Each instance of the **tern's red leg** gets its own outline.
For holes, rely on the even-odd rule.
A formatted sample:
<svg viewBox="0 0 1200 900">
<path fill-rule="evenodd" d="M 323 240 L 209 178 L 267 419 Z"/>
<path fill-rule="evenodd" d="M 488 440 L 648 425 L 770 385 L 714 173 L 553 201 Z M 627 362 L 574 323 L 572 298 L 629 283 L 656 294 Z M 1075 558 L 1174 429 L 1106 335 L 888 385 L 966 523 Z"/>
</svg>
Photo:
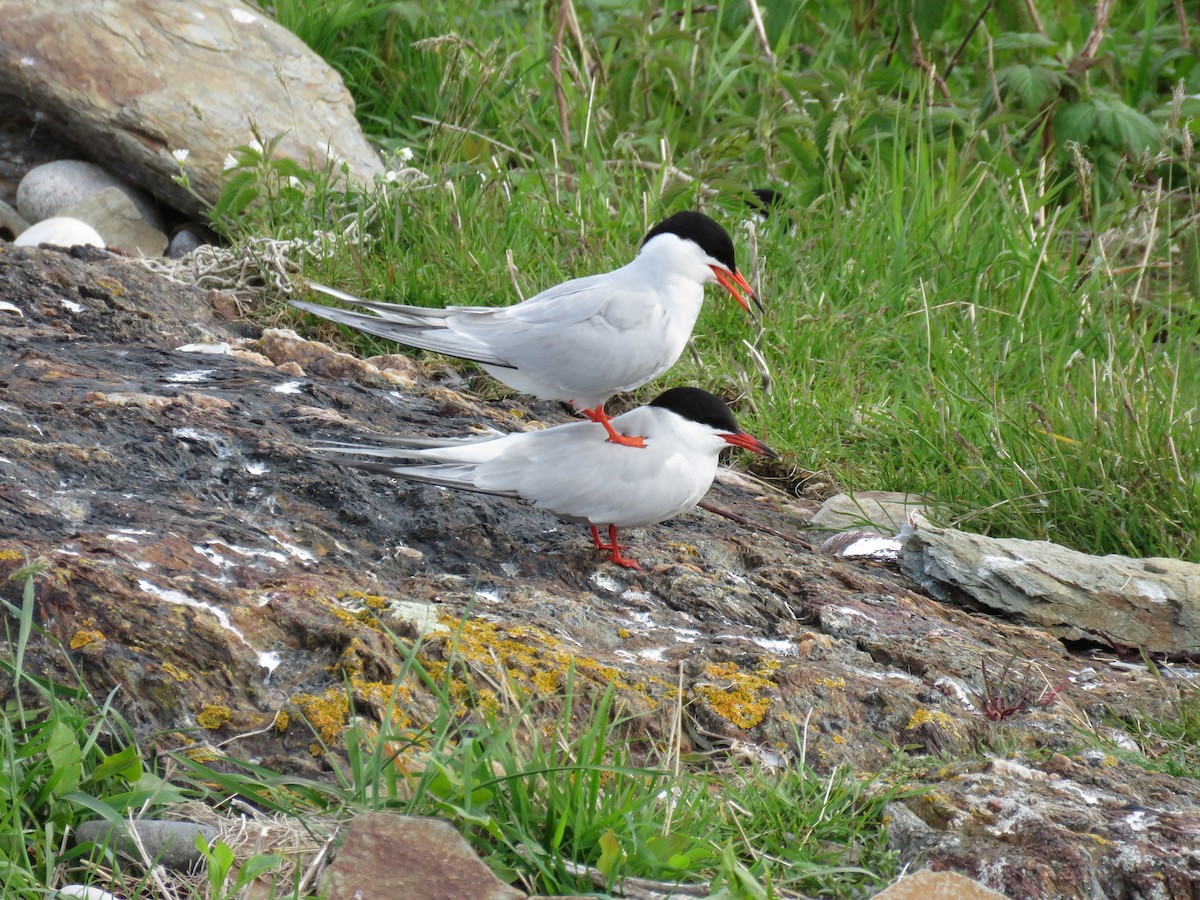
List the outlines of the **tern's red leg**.
<svg viewBox="0 0 1200 900">
<path fill-rule="evenodd" d="M 594 408 L 581 410 L 582 414 L 594 422 L 602 425 L 608 432 L 610 441 L 619 445 L 641 448 L 645 447 L 644 438 L 640 436 L 627 436 L 618 434 L 613 428 L 610 419 L 604 411 L 603 404 Z"/>
<path fill-rule="evenodd" d="M 609 543 L 605 544 L 600 539 L 596 527 L 592 526 L 592 535 L 598 549 L 610 551 L 610 561 L 616 564 L 630 569 L 641 570 L 641 567 L 637 561 L 631 558 L 622 557 L 620 551 L 623 547 L 618 542 L 616 525 L 610 525 L 608 530 L 609 538 Z"/>
</svg>

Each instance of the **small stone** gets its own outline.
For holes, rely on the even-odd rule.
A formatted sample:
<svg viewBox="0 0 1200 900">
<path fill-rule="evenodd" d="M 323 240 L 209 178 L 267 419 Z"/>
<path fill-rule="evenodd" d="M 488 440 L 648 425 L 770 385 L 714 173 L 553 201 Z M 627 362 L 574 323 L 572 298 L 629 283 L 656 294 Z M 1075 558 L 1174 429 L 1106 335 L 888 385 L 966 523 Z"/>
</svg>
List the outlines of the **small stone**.
<svg viewBox="0 0 1200 900">
<path fill-rule="evenodd" d="M 501 882 L 479 859 L 465 839 L 447 822 L 438 819 L 401 816 L 381 812 L 360 814 L 352 821 L 346 840 L 325 874 L 324 894 L 328 900 L 356 900 L 360 898 L 421 898 L 425 900 L 524 900 L 524 893 Z"/>
<path fill-rule="evenodd" d="M 68 208 L 64 214 L 89 224 L 99 233 L 108 247 L 133 256 L 160 257 L 167 246 L 167 238 L 159 229 L 145 220 L 140 209 L 121 188 L 112 187 L 101 191 Z"/>
<path fill-rule="evenodd" d="M 915 512 L 927 515 L 927 499 L 920 495 L 906 492 L 864 491 L 855 493 L 841 493 L 827 499 L 810 521 L 810 527 L 830 531 L 838 531 L 851 528 L 872 528 L 886 535 L 896 534 L 903 526 L 909 514 Z"/>
<path fill-rule="evenodd" d="M 82 245 L 104 248 L 105 244 L 103 239 L 92 226 L 77 219 L 66 217 L 53 217 L 41 221 L 21 232 L 13 243 L 17 246 L 38 246 L 45 244 L 62 247 L 72 247 Z"/>
<path fill-rule="evenodd" d="M 875 896 L 875 900 L 991 900 L 996 897 L 1003 900 L 1004 895 L 992 890 L 973 880 L 955 872 L 925 869 L 901 879 Z"/>
<path fill-rule="evenodd" d="M 16 209 L 0 200 L 0 239 L 12 241 L 20 234 L 30 227 L 30 223 L 18 213 Z"/>
<path fill-rule="evenodd" d="M 154 202 L 143 192 L 125 183 L 100 166 L 81 160 L 63 159 L 37 166 L 27 173 L 18 187 L 16 199 L 17 209 L 26 219 L 35 222 L 65 213 L 68 209 L 110 188 L 119 189 L 137 207 L 140 218 L 156 228 L 161 228 L 162 221 Z"/>
<path fill-rule="evenodd" d="M 176 231 L 171 237 L 165 254 L 168 258 L 177 259 L 182 257 L 202 246 L 215 243 L 217 238 L 210 230 L 196 223 L 189 223 Z"/>
<path fill-rule="evenodd" d="M 183 821 L 142 820 L 115 825 L 107 821 L 96 820 L 81 823 L 74 831 L 74 843 L 95 843 L 114 848 L 140 860 L 139 841 L 149 856 L 168 868 L 178 871 L 188 872 L 203 857 L 194 844 L 198 835 L 210 844 L 217 838 L 217 830 L 211 826 Z M 136 842 L 132 833 L 136 833 Z"/>
</svg>

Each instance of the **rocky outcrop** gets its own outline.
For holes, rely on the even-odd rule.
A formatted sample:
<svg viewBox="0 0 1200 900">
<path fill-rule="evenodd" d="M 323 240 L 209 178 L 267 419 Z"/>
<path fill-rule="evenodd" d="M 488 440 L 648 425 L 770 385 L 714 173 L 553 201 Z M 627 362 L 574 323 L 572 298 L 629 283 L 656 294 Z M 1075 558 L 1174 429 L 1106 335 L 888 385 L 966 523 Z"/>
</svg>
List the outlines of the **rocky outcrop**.
<svg viewBox="0 0 1200 900">
<path fill-rule="evenodd" d="M 584 696 L 612 687 L 618 704 L 651 738 L 666 732 L 683 695 L 685 750 L 751 755 L 770 765 L 801 755 L 820 773 L 840 764 L 875 773 L 909 747 L 906 780 L 922 790 L 892 805 L 889 839 L 906 864 L 960 871 L 1011 897 L 1194 896 L 1200 889 L 1200 785 L 1106 755 L 1100 741 L 1121 741 L 1120 717 L 1171 710 L 1170 667 L 1157 674 L 1105 654 L 1074 654 L 1047 629 L 933 599 L 894 567 L 813 554 L 796 535 L 809 515 L 791 496 L 743 472 L 723 474 L 701 510 L 628 536 L 646 571 L 623 571 L 601 561 L 583 530 L 507 500 L 449 492 L 335 467 L 307 450 L 316 439 L 395 433 L 461 434 L 480 424 L 510 430 L 563 420 L 555 404 L 477 400 L 402 356 L 360 361 L 284 330 L 263 331 L 239 319 L 229 296 L 171 284 L 131 260 L 0 246 L 0 593 L 19 605 L 21 586 L 3 579 L 27 559 L 43 558 L 50 568 L 36 584 L 37 620 L 71 654 L 100 697 L 119 685 L 117 700 L 144 737 L 219 743 L 278 771 L 320 775 L 353 711 L 360 716 L 402 715 L 413 728 L 429 720 L 435 703 L 405 665 L 406 653 L 439 672 L 453 656 L 455 690 L 506 682 L 533 698 L 551 698 L 569 675 Z M 35 641 L 25 665 L 54 676 L 61 651 Z"/>
<path fill-rule="evenodd" d="M 999 612 L 1040 627 L 1066 640 L 1095 642 L 1167 656 L 1200 656 L 1200 565 L 1164 558 L 1136 559 L 1118 555 L 1095 557 L 1050 542 L 993 538 L 920 522 L 901 554 L 903 570 L 937 598 L 964 599 L 982 609 Z"/>
<path fill-rule="evenodd" d="M 66 14 L 60 0 L 0 0 L 0 95 L 13 95 L 38 121 L 66 137 L 115 174 L 137 184 L 174 208 L 195 214 L 218 199 L 224 161 L 233 148 L 251 143 L 253 125 L 266 140 L 282 136 L 276 152 L 303 165 L 324 168 L 328 159 L 345 160 L 352 178 L 369 179 L 383 171 L 377 153 L 368 146 L 353 116 L 354 106 L 339 76 L 296 37 L 241 0 L 191 0 L 187 3 L 159 3 L 152 0 L 77 0 Z M 191 192 L 172 181 L 180 169 L 174 150 L 186 150 Z"/>
</svg>

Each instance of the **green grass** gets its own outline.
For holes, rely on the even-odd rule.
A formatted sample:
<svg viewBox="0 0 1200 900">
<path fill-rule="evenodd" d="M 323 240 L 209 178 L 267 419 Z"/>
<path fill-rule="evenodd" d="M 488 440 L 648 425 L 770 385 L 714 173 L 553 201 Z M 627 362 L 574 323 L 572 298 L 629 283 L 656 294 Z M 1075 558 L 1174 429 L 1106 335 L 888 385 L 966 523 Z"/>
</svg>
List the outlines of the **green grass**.
<svg viewBox="0 0 1200 900">
<path fill-rule="evenodd" d="M 848 5 L 762 3 L 771 56 L 765 52 L 745 3 L 628 5 L 576 2 L 580 39 L 566 26 L 561 55 L 561 107 L 553 67 L 559 8 L 493 1 L 477 7 L 281 1 L 278 15 L 343 71 L 366 131 L 391 151 L 410 147 L 425 178 L 346 197 L 320 175 L 311 189 L 277 188 L 272 203 L 223 205 L 229 234 L 298 237 L 357 228 L 323 259 L 301 258 L 304 275 L 370 296 L 426 305 L 512 303 L 564 279 L 627 262 L 647 229 L 671 210 L 703 207 L 737 233 L 741 267 L 757 276 L 769 310 L 761 328 L 714 292 L 695 333 L 700 365 L 687 358 L 631 401 L 645 400 L 672 383 L 691 383 L 725 393 L 746 426 L 785 452 L 795 471 L 773 473 L 802 489 L 807 472 L 830 472 L 843 488 L 914 490 L 940 500 L 965 527 L 1006 536 L 1048 538 L 1089 552 L 1200 558 L 1200 475 L 1189 451 L 1198 444 L 1200 243 L 1188 117 L 1199 110 L 1200 73 L 1168 3 L 1117 10 L 1086 76 L 1070 66 L 1093 27 L 1089 13 L 1068 2 L 1041 4 L 1042 34 L 1017 9 L 991 9 L 974 31 L 977 9 L 917 5 L 922 57 L 951 72 L 943 87 L 918 64 L 908 22 Z M 789 205 L 750 238 L 741 228 L 748 189 L 780 187 Z M 257 183 L 258 159 L 248 158 L 238 188 Z M 497 397 L 502 390 L 480 378 L 477 389 Z M 744 341 L 763 354 L 765 375 Z M 383 347 L 361 337 L 364 352 Z"/>
<path fill-rule="evenodd" d="M 1137 746 L 1136 752 L 1120 747 L 1109 741 L 1102 741 L 1105 751 L 1117 757 L 1132 762 L 1148 770 L 1160 772 L 1177 777 L 1200 778 L 1200 686 L 1194 681 L 1178 678 L 1168 679 L 1155 672 L 1164 693 L 1169 699 L 1169 712 L 1161 716 L 1134 713 L 1116 718 L 1111 724 L 1127 734 Z"/>
<path fill-rule="evenodd" d="M 163 781 L 143 760 L 125 720 L 115 708 L 113 694 L 97 704 L 77 677 L 74 684 L 64 684 L 30 674 L 24 657 L 32 639 L 51 640 L 34 621 L 34 578 L 38 565 L 20 568 L 8 579 L 24 584 L 19 608 L 1 600 L 6 639 L 0 652 L 0 669 L 4 714 L 0 719 L 0 896 L 16 898 L 43 897 L 47 888 L 71 882 L 68 873 L 89 879 L 87 872 L 115 866 L 114 856 L 87 843 L 71 846 L 67 835 L 79 822 L 96 818 L 118 823 L 128 815 L 147 815 L 183 798 L 179 790 Z M 121 888 L 138 895 L 146 887 L 136 876 L 121 881 Z"/>
</svg>

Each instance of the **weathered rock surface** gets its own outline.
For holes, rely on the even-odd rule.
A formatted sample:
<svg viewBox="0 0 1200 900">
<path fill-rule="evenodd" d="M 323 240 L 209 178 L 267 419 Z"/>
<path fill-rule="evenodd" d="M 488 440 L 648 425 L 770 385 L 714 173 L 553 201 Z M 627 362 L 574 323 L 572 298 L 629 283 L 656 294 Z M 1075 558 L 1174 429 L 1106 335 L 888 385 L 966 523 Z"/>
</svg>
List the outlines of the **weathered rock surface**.
<svg viewBox="0 0 1200 900">
<path fill-rule="evenodd" d="M 123 191 L 116 188 L 107 188 L 66 209 L 65 215 L 85 222 L 93 227 L 100 235 L 106 247 L 134 256 L 151 257 L 161 256 L 167 247 L 168 240 L 165 234 L 143 218 L 138 208 Z"/>
<path fill-rule="evenodd" d="M 895 535 L 905 523 L 907 516 L 914 513 L 928 515 L 925 498 L 917 494 L 887 491 L 861 491 L 853 493 L 839 493 L 827 499 L 813 516 L 810 523 L 813 528 L 831 531 L 853 528 L 873 529 L 884 535 Z"/>
<path fill-rule="evenodd" d="M 82 822 L 72 834 L 74 844 L 93 843 L 136 860 L 144 859 L 142 854 L 168 868 L 183 872 L 190 872 L 204 858 L 195 843 L 198 835 L 210 844 L 217 838 L 217 830 L 212 827 L 190 822 L 141 820 L 116 824 L 101 820 Z"/>
<path fill-rule="evenodd" d="M 1050 542 L 994 538 L 921 523 L 905 545 L 901 558 L 903 570 L 935 597 L 951 599 L 967 598 L 981 608 L 1006 613 L 1067 640 L 1100 642 L 1119 648 L 1137 648 L 1153 654 L 1200 655 L 1200 565 L 1164 558 L 1135 559 L 1117 555 L 1094 557 Z"/>
<path fill-rule="evenodd" d="M 103 192 L 115 189 L 125 195 L 136 209 L 138 217 L 152 226 L 161 228 L 162 221 L 154 202 L 143 192 L 124 183 L 96 164 L 81 160 L 64 159 L 47 163 L 33 168 L 22 178 L 17 191 L 17 210 L 28 220 L 36 222 L 59 215 L 75 215 L 69 210 Z"/>
<path fill-rule="evenodd" d="M 358 716 L 384 716 L 394 692 L 406 699 L 398 710 L 414 728 L 430 720 L 434 703 L 411 673 L 384 626 L 409 641 L 424 628 L 418 659 L 433 668 L 453 655 L 480 691 L 503 679 L 533 698 L 552 696 L 572 671 L 577 691 L 594 695 L 612 684 L 620 707 L 652 738 L 666 733 L 684 688 L 685 751 L 756 753 L 764 760 L 800 753 L 820 772 L 839 764 L 874 773 L 895 759 L 894 747 L 914 748 L 907 777 L 927 790 L 894 804 L 888 837 L 906 864 L 959 871 L 1010 897 L 1195 896 L 1200 892 L 1200 783 L 1148 771 L 1094 749 L 1097 735 L 1118 739 L 1117 715 L 1166 713 L 1175 691 L 1168 667 L 1158 676 L 1105 655 L 1074 655 L 1048 631 L 930 599 L 894 568 L 815 555 L 794 537 L 808 516 L 791 497 L 743 473 L 728 472 L 699 511 L 628 535 L 645 572 L 622 571 L 599 560 L 583 530 L 503 499 L 461 494 L 338 468 L 307 452 L 314 439 L 393 433 L 462 434 L 477 424 L 512 430 L 563 417 L 556 405 L 513 400 L 484 402 L 442 386 L 405 356 L 362 362 L 282 330 L 263 332 L 239 320 L 230 297 L 168 283 L 131 260 L 0 247 L 0 373 L 0 595 L 19 604 L 20 586 L 3 578 L 27 559 L 44 558 L 50 567 L 37 583 L 37 621 L 71 653 L 99 696 L 119 685 L 118 702 L 141 733 L 160 742 L 239 739 L 226 747 L 278 770 L 314 777 L 326 764 L 312 730 L 335 752 L 349 717 L 348 684 Z M 983 661 L 994 675 L 1015 655 L 1036 686 L 1063 686 L 1055 703 L 994 722 L 980 714 Z M 24 663 L 38 674 L 62 677 L 60 650 L 35 641 Z M 223 353 L 179 352 L 186 344 Z"/>
<path fill-rule="evenodd" d="M 880 893 L 876 895 L 876 900 L 990 900 L 1004 896 L 956 873 L 944 871 L 938 872 L 927 869 L 903 878 Z"/>
<path fill-rule="evenodd" d="M 403 816 L 386 813 L 367 813 L 358 815 L 352 822 L 346 839 L 325 874 L 323 895 L 329 900 L 352 900 L 371 897 L 420 898 L 427 900 L 522 900 L 526 894 L 501 882 L 479 859 L 465 839 L 448 823 L 438 819 Z"/>
<path fill-rule="evenodd" d="M 105 248 L 104 238 L 88 223 L 72 217 L 53 217 L 41 221 L 25 229 L 17 235 L 13 243 L 19 247 L 34 247 L 44 244 L 68 248 L 80 245 Z"/>
<path fill-rule="evenodd" d="M 253 124 L 267 140 L 283 134 L 277 152 L 304 165 L 323 167 L 329 156 L 346 160 L 353 178 L 369 179 L 383 171 L 379 158 L 365 140 L 353 116 L 353 105 L 339 76 L 296 37 L 241 0 L 190 0 L 186 3 L 160 3 L 155 0 L 76 0 L 66 15 L 61 0 L 0 0 L 0 93 L 16 96 L 31 114 L 84 149 L 111 172 L 141 186 L 171 206 L 194 214 L 219 197 L 224 159 L 233 147 L 250 143 Z M 190 184 L 200 199 L 172 181 L 179 168 L 171 150 L 187 149 Z"/>
</svg>

